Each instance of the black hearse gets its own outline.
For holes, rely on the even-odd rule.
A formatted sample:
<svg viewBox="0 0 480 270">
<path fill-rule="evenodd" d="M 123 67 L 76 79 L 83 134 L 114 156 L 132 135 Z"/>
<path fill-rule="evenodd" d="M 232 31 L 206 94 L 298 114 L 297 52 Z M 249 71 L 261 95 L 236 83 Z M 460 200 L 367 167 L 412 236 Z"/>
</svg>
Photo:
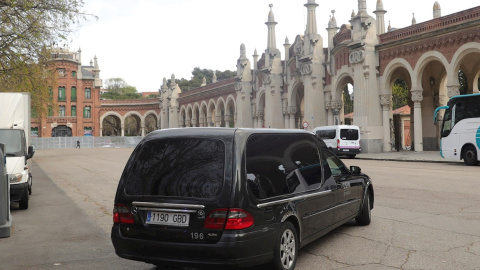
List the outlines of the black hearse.
<svg viewBox="0 0 480 270">
<path fill-rule="evenodd" d="M 123 258 L 147 262 L 160 266 L 171 265 L 200 266 L 205 265 L 226 267 L 233 266 L 246 267 L 270 262 L 276 269 L 294 269 L 300 248 L 337 227 L 353 219 L 360 225 L 369 225 L 374 199 L 373 187 L 369 177 L 361 172 L 359 167 L 353 166 L 348 169 L 341 160 L 329 151 L 323 141 L 311 132 L 299 130 L 213 128 L 183 128 L 154 131 L 144 138 L 135 149 L 125 167 L 118 186 L 114 204 L 111 238 L 117 255 Z"/>
</svg>

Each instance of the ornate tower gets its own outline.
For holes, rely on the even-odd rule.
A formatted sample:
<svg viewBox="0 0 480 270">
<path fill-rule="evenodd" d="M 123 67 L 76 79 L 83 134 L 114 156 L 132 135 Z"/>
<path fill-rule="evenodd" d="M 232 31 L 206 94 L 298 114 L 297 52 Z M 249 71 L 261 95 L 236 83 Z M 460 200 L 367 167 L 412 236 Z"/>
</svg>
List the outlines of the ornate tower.
<svg viewBox="0 0 480 270">
<path fill-rule="evenodd" d="M 378 0 L 377 2 L 376 9 L 374 12 L 376 14 L 377 30 L 377 34 L 380 35 L 385 33 L 385 17 L 384 17 L 387 12 L 388 11 L 384 10 L 383 4 L 382 0 Z"/>
<path fill-rule="evenodd" d="M 235 90 L 237 94 L 236 101 L 237 106 L 237 110 L 235 118 L 236 126 L 239 127 L 253 127 L 251 103 L 252 101 L 252 73 L 251 66 L 250 62 L 246 56 L 246 52 L 245 45 L 241 43 L 240 50 L 240 56 L 237 62 L 237 73 L 235 85 Z"/>
</svg>

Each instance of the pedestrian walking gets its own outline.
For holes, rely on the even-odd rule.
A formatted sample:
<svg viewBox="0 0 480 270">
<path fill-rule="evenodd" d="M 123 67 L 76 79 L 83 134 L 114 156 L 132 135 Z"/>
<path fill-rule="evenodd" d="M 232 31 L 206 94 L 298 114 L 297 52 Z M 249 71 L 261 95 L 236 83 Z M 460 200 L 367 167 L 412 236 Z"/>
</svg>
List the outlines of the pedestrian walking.
<svg viewBox="0 0 480 270">
<path fill-rule="evenodd" d="M 80 142 L 78 139 L 76 142 L 76 148 L 80 148 Z"/>
</svg>

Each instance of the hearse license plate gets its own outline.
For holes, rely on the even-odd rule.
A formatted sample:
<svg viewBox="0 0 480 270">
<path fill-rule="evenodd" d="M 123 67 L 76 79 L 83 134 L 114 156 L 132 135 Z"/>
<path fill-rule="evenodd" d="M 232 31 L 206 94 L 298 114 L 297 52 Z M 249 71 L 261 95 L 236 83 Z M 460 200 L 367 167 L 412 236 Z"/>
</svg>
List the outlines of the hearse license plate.
<svg viewBox="0 0 480 270">
<path fill-rule="evenodd" d="M 148 210 L 147 215 L 146 223 L 151 224 L 182 227 L 188 227 L 189 223 L 189 214 L 182 213 L 160 212 L 149 211 Z"/>
</svg>

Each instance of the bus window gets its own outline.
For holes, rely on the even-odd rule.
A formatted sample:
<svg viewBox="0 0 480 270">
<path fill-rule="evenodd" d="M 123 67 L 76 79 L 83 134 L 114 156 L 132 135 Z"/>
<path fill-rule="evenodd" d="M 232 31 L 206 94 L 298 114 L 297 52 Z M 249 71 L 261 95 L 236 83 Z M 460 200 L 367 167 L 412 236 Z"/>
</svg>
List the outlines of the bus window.
<svg viewBox="0 0 480 270">
<path fill-rule="evenodd" d="M 450 134 L 452 127 L 452 110 L 448 109 L 445 112 L 443 122 L 442 134 L 441 135 L 442 137 L 446 137 Z"/>
</svg>

